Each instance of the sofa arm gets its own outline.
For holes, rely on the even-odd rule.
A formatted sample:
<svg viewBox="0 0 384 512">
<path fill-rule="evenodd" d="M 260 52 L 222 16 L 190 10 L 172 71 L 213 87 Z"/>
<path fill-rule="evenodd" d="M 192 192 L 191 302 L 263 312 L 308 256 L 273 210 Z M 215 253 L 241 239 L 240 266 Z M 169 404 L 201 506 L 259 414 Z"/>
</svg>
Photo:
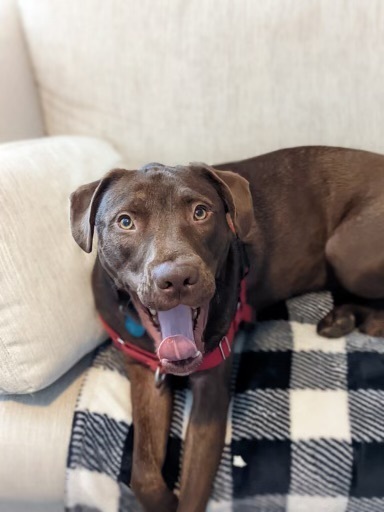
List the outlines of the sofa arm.
<svg viewBox="0 0 384 512">
<path fill-rule="evenodd" d="M 0 142 L 15 140 L 19 139 L 40 137 L 44 131 L 42 114 L 27 48 L 24 38 L 18 12 L 18 8 L 15 0 L 1 0 L 0 5 L 0 111 Z"/>
</svg>

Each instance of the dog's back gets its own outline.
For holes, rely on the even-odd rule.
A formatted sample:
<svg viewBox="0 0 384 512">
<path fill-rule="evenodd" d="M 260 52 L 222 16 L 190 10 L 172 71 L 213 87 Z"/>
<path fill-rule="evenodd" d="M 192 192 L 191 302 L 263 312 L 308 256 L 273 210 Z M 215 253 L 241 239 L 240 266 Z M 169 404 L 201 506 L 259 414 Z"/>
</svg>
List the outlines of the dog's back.
<svg viewBox="0 0 384 512">
<path fill-rule="evenodd" d="M 382 226 L 384 222 L 384 156 L 366 151 L 333 147 L 309 146 L 284 149 L 241 161 L 218 165 L 217 168 L 238 173 L 249 181 L 258 229 L 250 256 L 258 261 L 250 280 L 259 283 L 254 297 L 254 305 L 259 307 L 296 294 L 329 286 L 329 263 L 326 256 L 327 242 L 340 225 L 350 216 L 357 217 L 362 211 L 374 208 L 376 218 L 380 217 Z"/>
</svg>

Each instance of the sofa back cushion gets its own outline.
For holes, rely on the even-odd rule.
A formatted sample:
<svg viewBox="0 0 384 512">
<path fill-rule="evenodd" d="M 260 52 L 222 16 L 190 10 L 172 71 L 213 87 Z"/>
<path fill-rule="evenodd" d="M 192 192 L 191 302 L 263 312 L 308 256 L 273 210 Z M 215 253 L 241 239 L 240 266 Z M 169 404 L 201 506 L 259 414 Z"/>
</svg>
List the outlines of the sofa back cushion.
<svg viewBox="0 0 384 512">
<path fill-rule="evenodd" d="M 0 142 L 10 141 L 18 139 L 41 137 L 44 132 L 43 119 L 39 101 L 38 93 L 32 70 L 28 49 L 23 35 L 18 8 L 15 0 L 0 0 Z"/>
<path fill-rule="evenodd" d="M 0 145 L 0 393 L 31 393 L 48 385 L 59 377 L 106 337 L 98 321 L 90 285 L 91 270 L 94 262 L 94 255 L 85 254 L 72 239 L 69 223 L 69 194 L 81 184 L 95 180 L 118 163 L 119 156 L 106 142 L 84 137 L 54 137 Z"/>
<path fill-rule="evenodd" d="M 384 1 L 372 0 L 368 4 L 359 0 L 267 0 L 260 2 L 253 0 L 172 0 L 155 2 L 151 0 L 65 0 L 20 0 L 19 5 L 41 95 L 47 129 L 50 134 L 76 133 L 102 137 L 113 143 L 124 155 L 129 165 L 134 166 L 153 161 L 171 164 L 198 161 L 213 163 L 244 158 L 282 147 L 307 144 L 326 144 L 358 147 L 384 152 L 383 126 L 384 122 L 384 69 L 382 58 L 384 51 Z"/>
</svg>

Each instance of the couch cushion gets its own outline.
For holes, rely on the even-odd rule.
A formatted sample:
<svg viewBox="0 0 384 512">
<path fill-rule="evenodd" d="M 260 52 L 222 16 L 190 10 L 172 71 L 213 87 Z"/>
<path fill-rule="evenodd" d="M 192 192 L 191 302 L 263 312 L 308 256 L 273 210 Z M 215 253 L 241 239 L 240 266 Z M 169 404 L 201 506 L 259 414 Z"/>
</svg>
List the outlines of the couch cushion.
<svg viewBox="0 0 384 512">
<path fill-rule="evenodd" d="M 42 136 L 44 131 L 42 114 L 35 81 L 20 21 L 19 14 L 15 0 L 1 0 L 0 5 L 0 112 L 0 142 Z"/>
<path fill-rule="evenodd" d="M 64 493 L 66 461 L 76 400 L 82 384 L 84 373 L 90 362 L 92 356 L 86 356 L 64 376 L 47 388 L 32 395 L 4 396 L 0 397 L 1 418 L 0 439 L 1 462 L 0 467 L 0 511 L 5 512 L 58 512 L 64 510 Z"/>
<path fill-rule="evenodd" d="M 381 62 L 384 51 L 384 1 L 372 0 L 368 4 L 359 0 L 342 1 L 330 0 L 299 1 L 295 0 L 238 1 L 228 0 L 178 0 L 155 2 L 151 0 L 83 0 L 20 0 L 19 4 L 41 94 L 48 132 L 52 134 L 73 133 L 101 136 L 113 142 L 132 166 L 157 161 L 170 164 L 197 161 L 214 163 L 248 157 L 284 146 L 319 144 L 351 146 L 384 152 L 383 126 L 384 122 L 384 67 Z"/>
<path fill-rule="evenodd" d="M 102 340 L 103 334 L 97 319 L 91 291 L 90 278 L 94 257 L 83 253 L 72 239 L 69 226 L 69 194 L 80 184 L 94 180 L 118 163 L 119 156 L 108 144 L 100 140 L 82 137 L 57 137 L 24 142 L 11 143 L 0 146 L 0 308 L 0 393 L 30 393 L 48 385 L 60 376 Z"/>
</svg>

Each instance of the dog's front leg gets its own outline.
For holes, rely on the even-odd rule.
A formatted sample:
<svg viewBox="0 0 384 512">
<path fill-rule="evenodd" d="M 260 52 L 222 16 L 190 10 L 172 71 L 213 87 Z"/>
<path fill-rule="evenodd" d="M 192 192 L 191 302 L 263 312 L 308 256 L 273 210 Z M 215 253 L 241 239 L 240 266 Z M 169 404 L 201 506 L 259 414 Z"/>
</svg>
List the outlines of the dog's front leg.
<svg viewBox="0 0 384 512">
<path fill-rule="evenodd" d="M 190 378 L 193 395 L 193 402 L 189 424 L 187 431 L 184 450 L 178 512 L 204 512 L 212 490 L 212 485 L 220 461 L 225 439 L 227 414 L 230 397 L 229 380 L 231 364 L 231 360 L 229 359 L 224 363 L 213 369 L 199 373 L 193 374 Z"/>
<path fill-rule="evenodd" d="M 155 387 L 153 372 L 139 364 L 129 361 L 128 370 L 131 386 L 132 411 L 134 430 L 134 439 L 131 486 L 135 494 L 147 512 L 174 512 L 177 507 L 177 498 L 167 487 L 162 477 L 161 470 L 164 462 L 170 426 L 172 407 L 172 394 L 165 382 L 160 389 Z"/>
</svg>

